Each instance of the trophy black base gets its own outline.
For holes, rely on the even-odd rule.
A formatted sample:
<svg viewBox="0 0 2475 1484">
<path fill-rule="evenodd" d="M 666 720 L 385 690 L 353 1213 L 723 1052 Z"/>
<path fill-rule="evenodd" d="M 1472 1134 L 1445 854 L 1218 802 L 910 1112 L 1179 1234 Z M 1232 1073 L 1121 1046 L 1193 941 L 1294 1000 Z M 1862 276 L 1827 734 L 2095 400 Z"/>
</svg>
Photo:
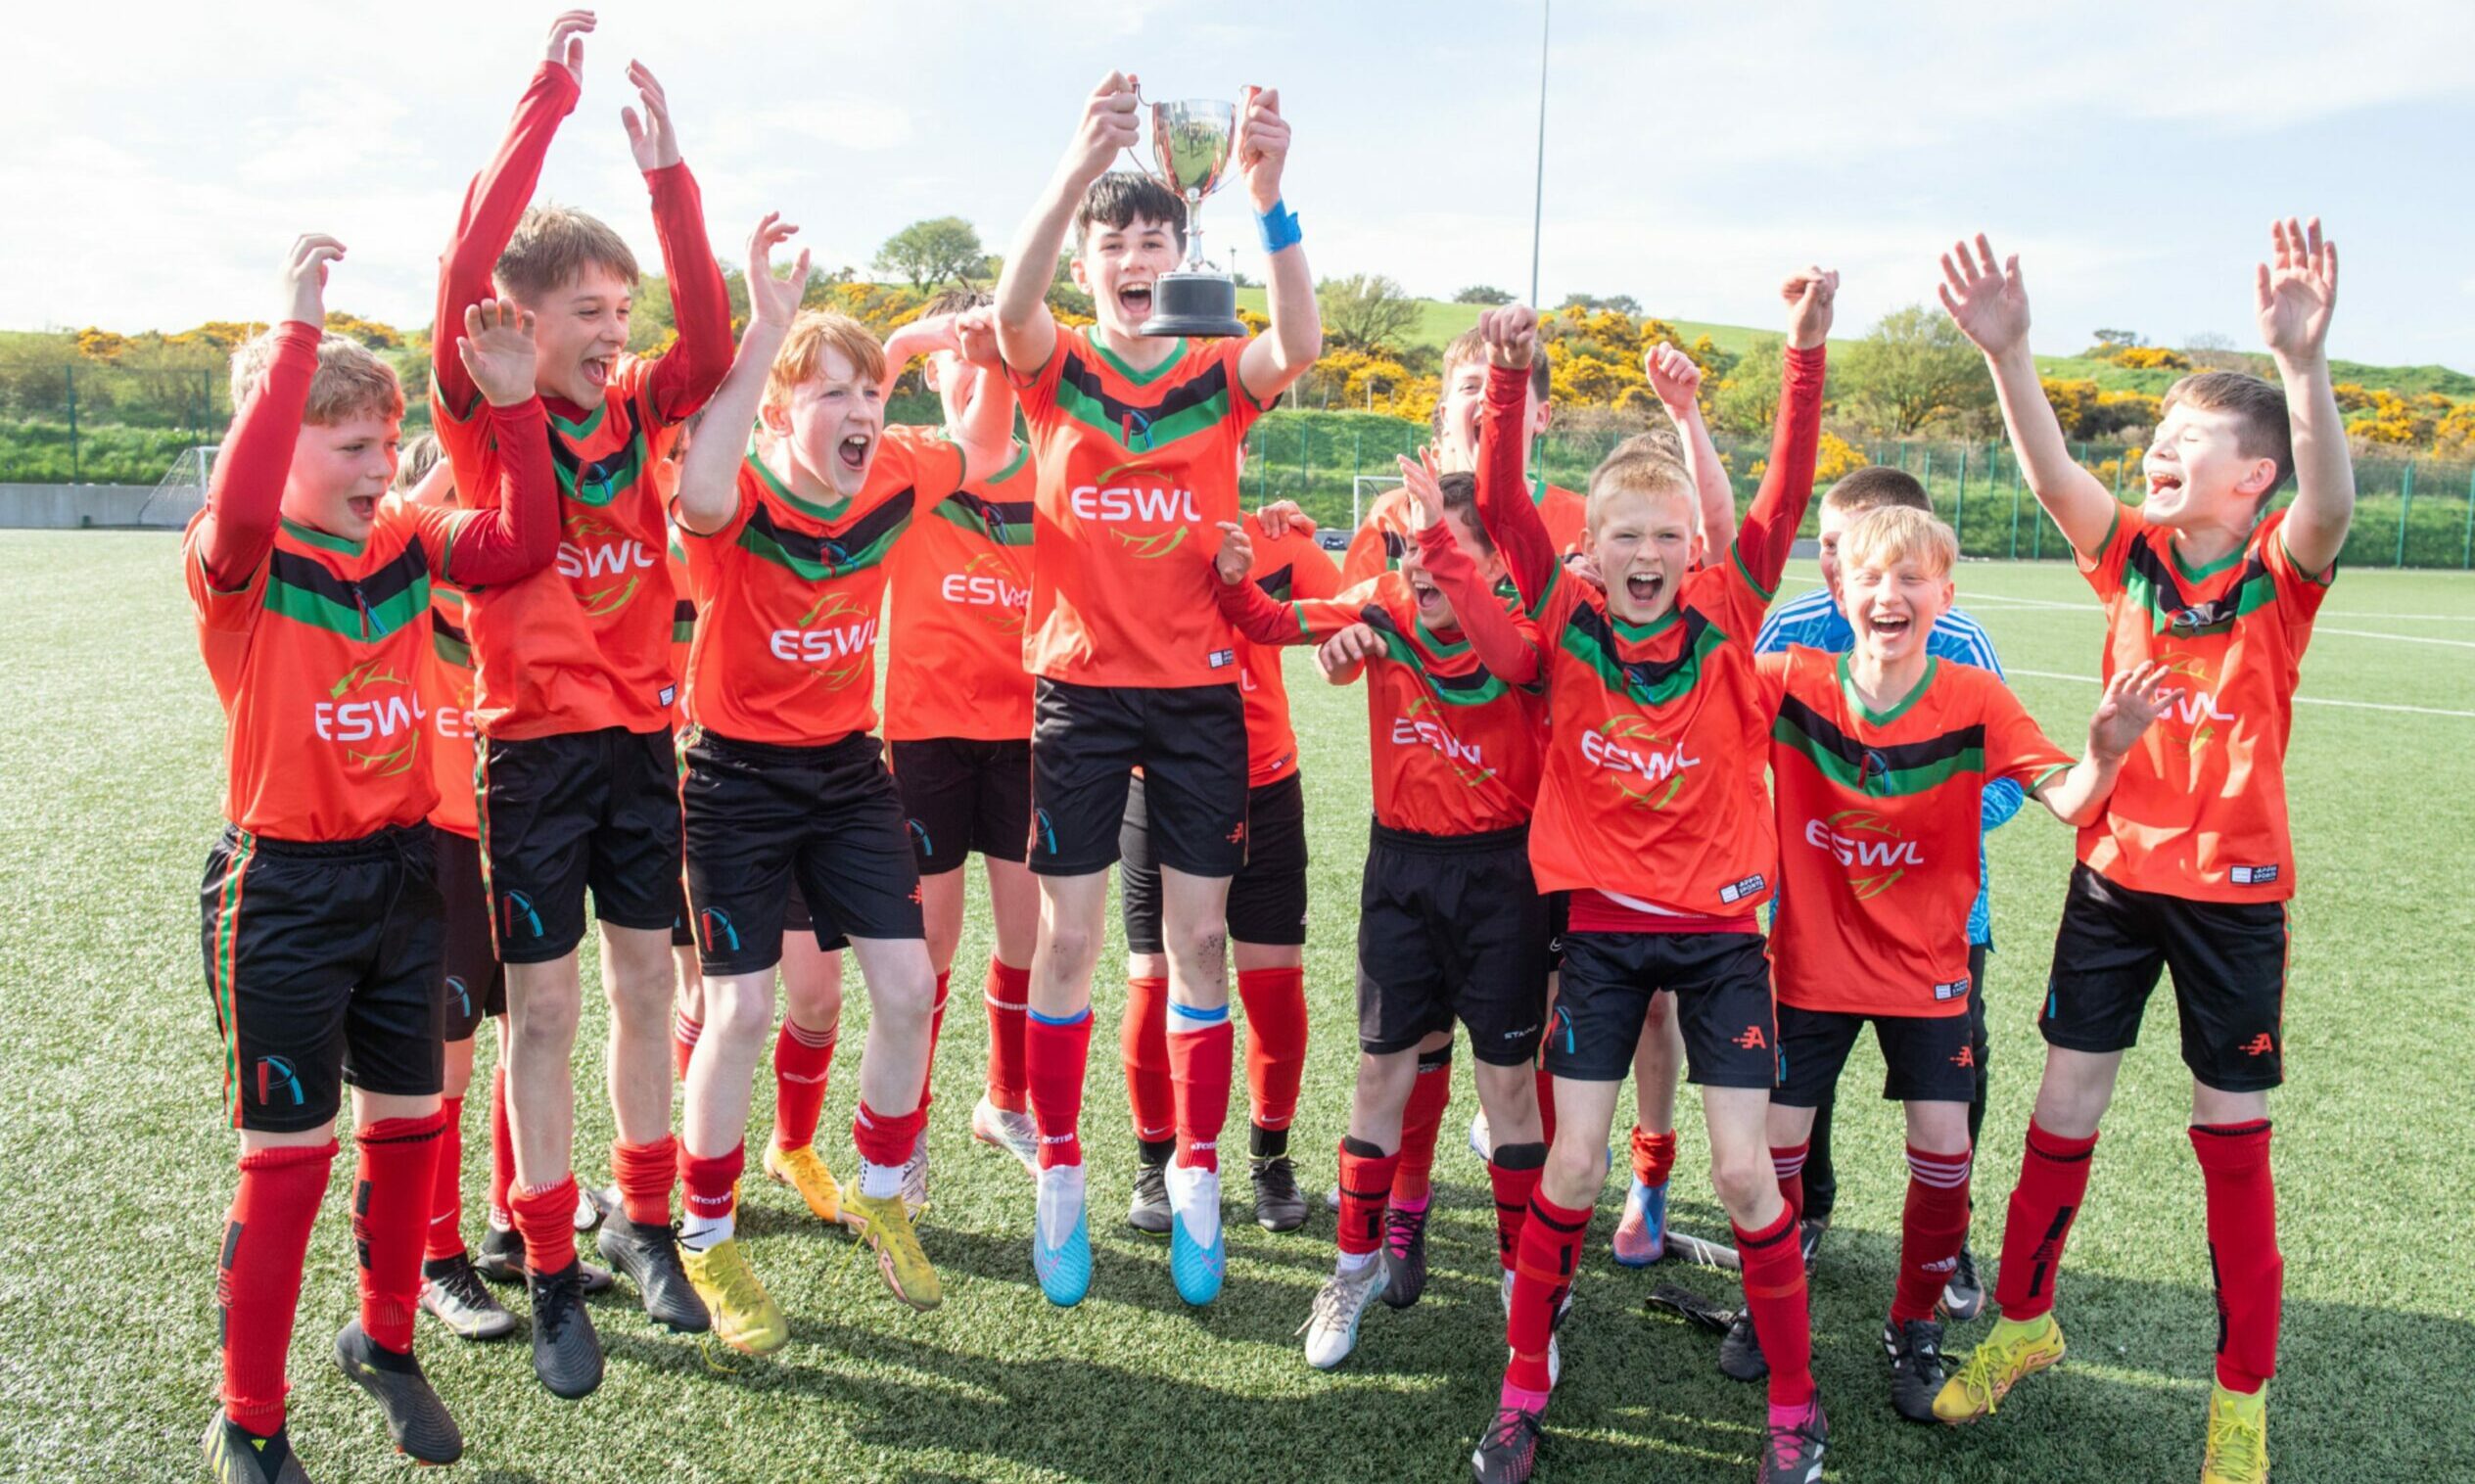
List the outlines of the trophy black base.
<svg viewBox="0 0 2475 1484">
<path fill-rule="evenodd" d="M 1154 313 L 1140 327 L 1142 335 L 1153 337 L 1214 338 L 1243 336 L 1250 332 L 1236 315 L 1236 286 L 1233 279 L 1217 274 L 1174 271 L 1162 275 L 1154 282 Z"/>
</svg>

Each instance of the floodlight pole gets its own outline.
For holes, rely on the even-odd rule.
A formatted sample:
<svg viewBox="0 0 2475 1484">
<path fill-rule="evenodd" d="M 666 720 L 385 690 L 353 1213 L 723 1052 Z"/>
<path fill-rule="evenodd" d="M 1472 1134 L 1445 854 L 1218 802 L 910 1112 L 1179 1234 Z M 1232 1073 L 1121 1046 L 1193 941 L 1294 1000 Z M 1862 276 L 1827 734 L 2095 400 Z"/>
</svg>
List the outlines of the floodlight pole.
<svg viewBox="0 0 2475 1484">
<path fill-rule="evenodd" d="M 1528 302 L 1534 307 L 1538 304 L 1541 233 L 1543 218 L 1543 184 L 1547 85 L 1548 41 L 1553 0 L 1542 0 L 1541 80 L 1540 84 L 1536 172 L 1534 177 L 1533 251 Z"/>
</svg>

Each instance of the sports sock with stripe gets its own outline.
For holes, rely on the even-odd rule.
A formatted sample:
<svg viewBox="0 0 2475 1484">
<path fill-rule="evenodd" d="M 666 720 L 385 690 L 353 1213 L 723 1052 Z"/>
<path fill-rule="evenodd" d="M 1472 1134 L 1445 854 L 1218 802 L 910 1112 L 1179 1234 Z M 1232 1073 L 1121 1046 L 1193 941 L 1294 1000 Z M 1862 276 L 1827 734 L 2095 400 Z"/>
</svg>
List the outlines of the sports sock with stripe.
<svg viewBox="0 0 2475 1484">
<path fill-rule="evenodd" d="M 445 1114 L 443 1107 L 424 1117 L 380 1120 L 356 1133 L 357 1170 L 351 1207 L 361 1325 L 372 1341 L 397 1355 L 410 1352 L 421 1285 L 421 1266 Z"/>
<path fill-rule="evenodd" d="M 1338 1189 L 1341 1201 L 1336 1233 L 1340 1273 L 1361 1271 L 1381 1248 L 1383 1219 L 1399 1158 L 1397 1151 L 1387 1154 L 1373 1143 L 1345 1136 L 1338 1147 Z"/>
<path fill-rule="evenodd" d="M 1647 1186 L 1657 1187 L 1667 1183 L 1671 1176 L 1676 1150 L 1676 1135 L 1671 1131 L 1660 1134 L 1650 1134 L 1636 1125 L 1630 1137 L 1630 1161 L 1635 1180 Z"/>
<path fill-rule="evenodd" d="M 1792 1225 L 1801 1221 L 1804 1196 L 1802 1174 L 1809 1152 L 1809 1141 L 1787 1146 L 1773 1145 L 1769 1150 L 1779 1193 L 1788 1206 Z"/>
<path fill-rule="evenodd" d="M 1906 1149 L 1910 1175 L 1903 1214 L 1900 1258 L 1894 1298 L 1889 1317 L 1893 1325 L 1933 1317 L 1968 1233 L 1970 1219 L 1970 1183 L 1973 1165 L 1972 1152 L 1940 1153 L 1922 1150 L 1912 1144 Z"/>
<path fill-rule="evenodd" d="M 460 1229 L 463 1210 L 461 1187 L 463 1153 L 461 1131 L 463 1096 L 442 1097 L 443 1122 L 435 1164 L 424 1241 L 425 1261 L 450 1260 L 466 1251 Z"/>
<path fill-rule="evenodd" d="M 1238 987 L 1246 1021 L 1248 1080 L 1252 1127 L 1260 1133 L 1284 1136 L 1296 1113 L 1308 1042 L 1308 1016 L 1302 968 L 1265 968 L 1238 971 Z M 1285 1138 L 1270 1152 L 1284 1152 Z"/>
<path fill-rule="evenodd" d="M 989 1021 L 989 1046 L 986 1093 L 992 1105 L 1005 1112 L 1027 1111 L 1024 1037 L 1025 1014 L 1028 1004 L 1030 970 L 1009 966 L 991 956 L 984 993 Z"/>
<path fill-rule="evenodd" d="M 684 1008 L 675 1008 L 672 1026 L 672 1047 L 676 1080 L 683 1082 L 695 1047 L 701 1036 L 702 1022 L 689 1016 Z"/>
<path fill-rule="evenodd" d="M 563 1272 L 577 1260 L 575 1216 L 578 1198 L 577 1183 L 571 1172 L 550 1184 L 539 1186 L 517 1185 L 512 1188 L 511 1199 L 515 1228 L 524 1239 L 527 1268 L 534 1274 L 547 1275 Z"/>
<path fill-rule="evenodd" d="M 887 1115 L 871 1108 L 863 1096 L 855 1114 L 853 1130 L 855 1144 L 862 1158 L 861 1194 L 871 1199 L 884 1199 L 900 1193 L 903 1170 L 911 1156 L 926 1119 L 926 1108 L 919 1105 L 900 1115 Z"/>
<path fill-rule="evenodd" d="M 1509 1273 L 1515 1268 L 1523 1229 L 1543 1173 L 1549 1146 L 1542 1142 L 1495 1145 L 1487 1170 L 1495 1208 L 1500 1267 Z"/>
<path fill-rule="evenodd" d="M 2083 1202 L 2098 1135 L 2067 1139 L 2041 1129 L 2032 1119 L 2026 1138 L 2020 1179 L 2009 1199 L 1995 1297 L 2003 1319 L 2021 1322 L 2041 1317 L 2053 1309 L 2060 1264 L 2072 1226 Z"/>
<path fill-rule="evenodd" d="M 2240 1125 L 2198 1125 L 2188 1130 L 2205 1179 L 2207 1234 L 2220 1321 L 2216 1369 L 2218 1383 L 2231 1391 L 2254 1394 L 2274 1374 L 2281 1318 L 2283 1262 L 2276 1238 L 2276 1203 L 2270 1160 L 2271 1124 L 2264 1120 Z"/>
<path fill-rule="evenodd" d="M 270 1147 L 244 1154 L 239 1161 L 239 1182 L 229 1212 L 217 1270 L 216 1296 L 221 1312 L 221 1397 L 226 1416 L 259 1438 L 273 1435 L 284 1424 L 288 1351 L 295 1323 L 306 1248 L 339 1145 L 331 1140 L 323 1145 Z"/>
<path fill-rule="evenodd" d="M 816 1137 L 826 1093 L 830 1067 L 838 1040 L 838 1023 L 819 1029 L 803 1028 L 785 1013 L 774 1046 L 773 1065 L 776 1093 L 772 1140 L 775 1147 L 786 1152 L 810 1146 Z"/>
<path fill-rule="evenodd" d="M 1810 1323 L 1805 1276 L 1796 1213 L 1784 1208 L 1775 1220 L 1757 1231 L 1733 1226 L 1741 1260 L 1744 1293 L 1769 1368 L 1768 1399 L 1773 1408 L 1798 1408 L 1813 1401 Z"/>
<path fill-rule="evenodd" d="M 1403 1114 L 1400 1161 L 1394 1177 L 1392 1205 L 1405 1210 L 1423 1209 L 1429 1197 L 1430 1175 L 1443 1117 L 1450 1100 L 1452 1088 L 1452 1047 L 1448 1044 L 1437 1049 L 1419 1052 L 1416 1077 Z"/>
<path fill-rule="evenodd" d="M 488 1220 L 490 1226 L 501 1231 L 514 1227 L 512 1194 L 515 1179 L 514 1146 L 506 1091 L 506 1074 L 503 1062 L 493 1072 L 490 1096 L 491 1135 L 490 1151 L 490 1180 Z"/>
<path fill-rule="evenodd" d="M 1177 1165 L 1189 1171 L 1218 1171 L 1217 1142 L 1225 1125 L 1232 1080 L 1234 1029 L 1230 1023 L 1227 1006 L 1199 1007 L 1172 1002 L 1168 1010 L 1168 1053 L 1176 1104 Z"/>
<path fill-rule="evenodd" d="M 1027 1012 L 1025 1037 L 1028 1099 L 1040 1141 L 1040 1166 L 1043 1170 L 1061 1165 L 1080 1166 L 1084 1161 L 1078 1132 L 1092 1032 L 1092 1013 L 1088 1006 L 1067 1017 L 1051 1017 L 1034 1010 Z"/>
<path fill-rule="evenodd" d="M 671 1194 L 677 1173 L 677 1138 L 668 1133 L 659 1139 L 641 1144 L 614 1138 L 611 1148 L 612 1167 L 627 1220 L 642 1226 L 667 1227 L 671 1220 Z"/>
<path fill-rule="evenodd" d="M 1174 1137 L 1176 1109 L 1167 1040 L 1168 981 L 1162 977 L 1129 978 L 1127 1007 L 1121 1023 L 1121 1054 L 1135 1134 L 1138 1141 L 1156 1142 Z"/>
<path fill-rule="evenodd" d="M 682 1195 L 681 1244 L 690 1251 L 703 1252 L 734 1235 L 736 1184 L 745 1168 L 745 1141 L 722 1154 L 707 1157 L 692 1154 L 681 1140 L 677 1163 Z"/>
<path fill-rule="evenodd" d="M 1542 1190 L 1534 1192 L 1517 1250 L 1507 1338 L 1511 1353 L 1505 1374 L 1506 1386 L 1543 1395 L 1554 1386 L 1548 1357 L 1557 1316 L 1571 1285 L 1591 1213 L 1589 1207 L 1565 1207 L 1553 1202 Z"/>
</svg>

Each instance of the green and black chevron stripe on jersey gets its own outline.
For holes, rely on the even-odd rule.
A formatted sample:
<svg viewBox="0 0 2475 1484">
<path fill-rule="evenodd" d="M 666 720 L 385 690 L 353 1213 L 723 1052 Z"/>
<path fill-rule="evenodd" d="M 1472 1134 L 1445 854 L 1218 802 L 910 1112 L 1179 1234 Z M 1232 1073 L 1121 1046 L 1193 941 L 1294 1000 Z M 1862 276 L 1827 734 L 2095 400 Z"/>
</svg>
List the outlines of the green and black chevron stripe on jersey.
<svg viewBox="0 0 2475 1484">
<path fill-rule="evenodd" d="M 1978 722 L 1923 740 L 1872 747 L 1846 734 L 1834 721 L 1792 694 L 1784 698 L 1771 734 L 1774 740 L 1807 758 L 1826 777 L 1846 790 L 1881 799 L 1926 793 L 1964 772 L 1983 772 L 1985 765 L 1985 726 Z"/>
<path fill-rule="evenodd" d="M 266 611 L 359 641 L 378 641 L 418 620 L 430 606 L 431 567 L 419 540 L 413 539 L 394 558 L 357 580 L 342 580 L 313 558 L 279 548 L 271 553 L 265 598 Z"/>
<path fill-rule="evenodd" d="M 2229 632 L 2237 619 L 2275 601 L 2275 583 L 2259 549 L 2241 555 L 2242 568 L 2231 586 L 2218 598 L 2195 604 L 2184 597 L 2171 556 L 2152 542 L 2149 531 L 2133 536 L 2125 558 L 2124 587 L 2149 613 L 2153 632 L 2189 638 Z M 2191 576 L 2202 580 L 2224 569 L 2220 567 Z"/>
<path fill-rule="evenodd" d="M 1635 705 L 1655 707 L 1668 705 L 1697 687 L 1706 659 L 1727 641 L 1727 635 L 1697 607 L 1673 611 L 1651 625 L 1631 626 L 1586 602 L 1573 607 L 1560 642 L 1564 652 L 1590 669 L 1608 690 L 1618 692 Z M 1673 659 L 1623 659 L 1619 643 L 1638 643 L 1682 625 L 1682 641 Z"/>
<path fill-rule="evenodd" d="M 967 490 L 957 490 L 933 507 L 932 514 L 976 534 L 1000 547 L 1028 548 L 1033 542 L 1034 506 L 1032 501 L 995 501 Z"/>
<path fill-rule="evenodd" d="M 1156 402 L 1146 405 L 1121 399 L 1105 391 L 1100 374 L 1072 349 L 1060 348 L 1064 358 L 1054 398 L 1059 411 L 1137 453 L 1152 450 L 1216 427 L 1229 415 L 1231 393 L 1226 363 L 1215 362 L 1202 372 L 1169 388 Z M 1183 343 L 1163 366 L 1176 366 L 1184 353 Z"/>
<path fill-rule="evenodd" d="M 911 521 L 916 492 L 905 487 L 865 513 L 837 534 L 828 535 L 798 531 L 776 523 L 763 501 L 756 501 L 742 525 L 736 544 L 753 555 L 786 569 L 811 583 L 828 580 L 880 564 Z"/>
<path fill-rule="evenodd" d="M 1359 616 L 1383 640 L 1389 658 L 1419 673 L 1435 699 L 1451 705 L 1480 706 L 1503 697 L 1511 688 L 1472 658 L 1467 670 L 1441 670 L 1430 664 L 1428 659 L 1452 660 L 1470 653 L 1468 641 L 1446 643 L 1438 640 L 1420 624 L 1416 640 L 1399 627 L 1388 609 L 1378 603 L 1367 603 Z"/>
<path fill-rule="evenodd" d="M 549 420 L 555 433 L 550 441 L 555 472 L 563 496 L 588 506 L 605 507 L 633 488 L 647 466 L 649 451 L 642 428 L 633 425 L 632 416 L 624 406 L 615 412 L 607 400 L 585 419 L 572 423 L 552 415 Z M 578 453 L 572 443 L 587 439 L 612 415 L 630 420 L 626 440 L 610 452 L 588 461 Z"/>
</svg>

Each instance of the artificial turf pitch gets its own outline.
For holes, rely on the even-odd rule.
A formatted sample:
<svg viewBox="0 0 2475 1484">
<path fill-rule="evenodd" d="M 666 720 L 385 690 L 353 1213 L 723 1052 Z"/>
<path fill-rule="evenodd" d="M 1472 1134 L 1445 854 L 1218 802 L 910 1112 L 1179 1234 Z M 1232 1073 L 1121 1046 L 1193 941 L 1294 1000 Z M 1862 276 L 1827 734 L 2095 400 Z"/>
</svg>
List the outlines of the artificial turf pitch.
<svg viewBox="0 0 2475 1484">
<path fill-rule="evenodd" d="M 1291 1337 L 1331 1259 L 1330 1215 L 1278 1238 L 1253 1228 L 1233 1160 L 1227 1292 L 1201 1312 L 1175 1298 L 1164 1251 L 1122 1226 L 1132 1149 L 1112 1035 L 1123 990 L 1105 953 L 1086 1119 L 1098 1276 L 1080 1310 L 1051 1310 L 1028 1265 L 1030 1184 L 1016 1163 L 966 1138 L 986 1046 L 976 997 L 989 940 L 977 915 L 965 937 L 936 1080 L 934 1204 L 921 1229 L 947 1287 L 940 1312 L 898 1309 L 850 1243 L 751 1169 L 740 1217 L 751 1259 L 793 1322 L 787 1350 L 718 1374 L 695 1342 L 649 1329 L 626 1289 L 596 1302 L 609 1378 L 584 1403 L 557 1402 L 533 1381 L 524 1340 L 469 1345 L 422 1321 L 423 1363 L 466 1431 L 465 1479 L 1455 1479 L 1493 1402 L 1503 1345 L 1489 1195 L 1459 1132 L 1473 1104 L 1464 1069 L 1439 1158 L 1427 1296 L 1406 1314 L 1378 1308 L 1337 1373 L 1310 1371 Z M 215 1404 L 213 1267 L 234 1144 L 217 1112 L 218 1047 L 200 967 L 196 884 L 218 819 L 221 721 L 194 645 L 171 538 L 154 533 L 0 533 L 0 644 L 15 712 L 0 739 L 0 962 L 13 1094 L 0 1142 L 11 1178 L 0 1276 L 0 1477 L 196 1479 L 198 1436 Z M 2273 1099 L 2287 1306 L 2270 1438 L 2282 1480 L 2475 1479 L 2475 1355 L 2464 1213 L 2474 1208 L 2475 766 L 2475 578 L 2348 571 L 2327 600 L 2302 688 L 2297 718 L 2289 786 L 2301 866 L 2288 1008 L 2288 1087 Z M 1868 1095 L 1880 1069 L 1868 1039 L 1849 1067 L 1838 1139 L 1842 1199 L 1814 1285 L 1817 1376 L 1833 1422 L 1830 1476 L 1853 1481 L 2195 1479 L 2215 1323 L 2171 1001 L 2162 992 L 2125 1070 L 2060 1287 L 2071 1357 L 1965 1432 L 1907 1424 L 1891 1413 L 1877 1332 L 1891 1292 L 1905 1177 L 1895 1109 Z M 1717 1375 L 1712 1338 L 1642 1311 L 1652 1285 L 1673 1279 L 1727 1298 L 1730 1284 L 1705 1269 L 1616 1270 L 1606 1256 L 1622 1180 L 1600 1202 L 1541 1463 L 1543 1481 L 1748 1478 L 1761 1393 Z M 1352 917 L 1368 814 L 1362 699 L 1324 686 L 1302 655 L 1290 667 L 1316 853 L 1309 975 L 1315 1029 L 1294 1149 L 1312 1185 L 1328 1186 L 1353 1065 Z M 1991 839 L 1997 951 L 1989 974 L 1994 1099 L 1979 1163 L 1976 1247 L 1990 1265 L 2041 1056 L 2032 1022 L 2071 855 L 2069 833 L 2032 807 Z M 318 1481 L 405 1477 L 373 1411 L 334 1370 L 329 1342 L 351 1311 L 348 1147 L 312 1248 L 293 1364 L 292 1440 Z M 1960 598 L 1989 628 L 2021 693 L 2057 738 L 2076 748 L 2093 700 L 2099 616 L 2067 566 L 1967 566 Z M 1723 1230 L 1687 1096 L 1674 1220 L 1705 1234 Z M 845 1169 L 864 1000 L 854 996 L 819 1143 Z M 580 1074 L 579 1168 L 606 1180 L 608 1109 L 590 1071 Z M 468 1190 L 486 1190 L 487 1114 L 466 1111 Z M 603 1027 L 589 966 L 583 1057 L 597 1058 Z M 1985 1322 L 1951 1333 L 1963 1355 Z"/>
</svg>

